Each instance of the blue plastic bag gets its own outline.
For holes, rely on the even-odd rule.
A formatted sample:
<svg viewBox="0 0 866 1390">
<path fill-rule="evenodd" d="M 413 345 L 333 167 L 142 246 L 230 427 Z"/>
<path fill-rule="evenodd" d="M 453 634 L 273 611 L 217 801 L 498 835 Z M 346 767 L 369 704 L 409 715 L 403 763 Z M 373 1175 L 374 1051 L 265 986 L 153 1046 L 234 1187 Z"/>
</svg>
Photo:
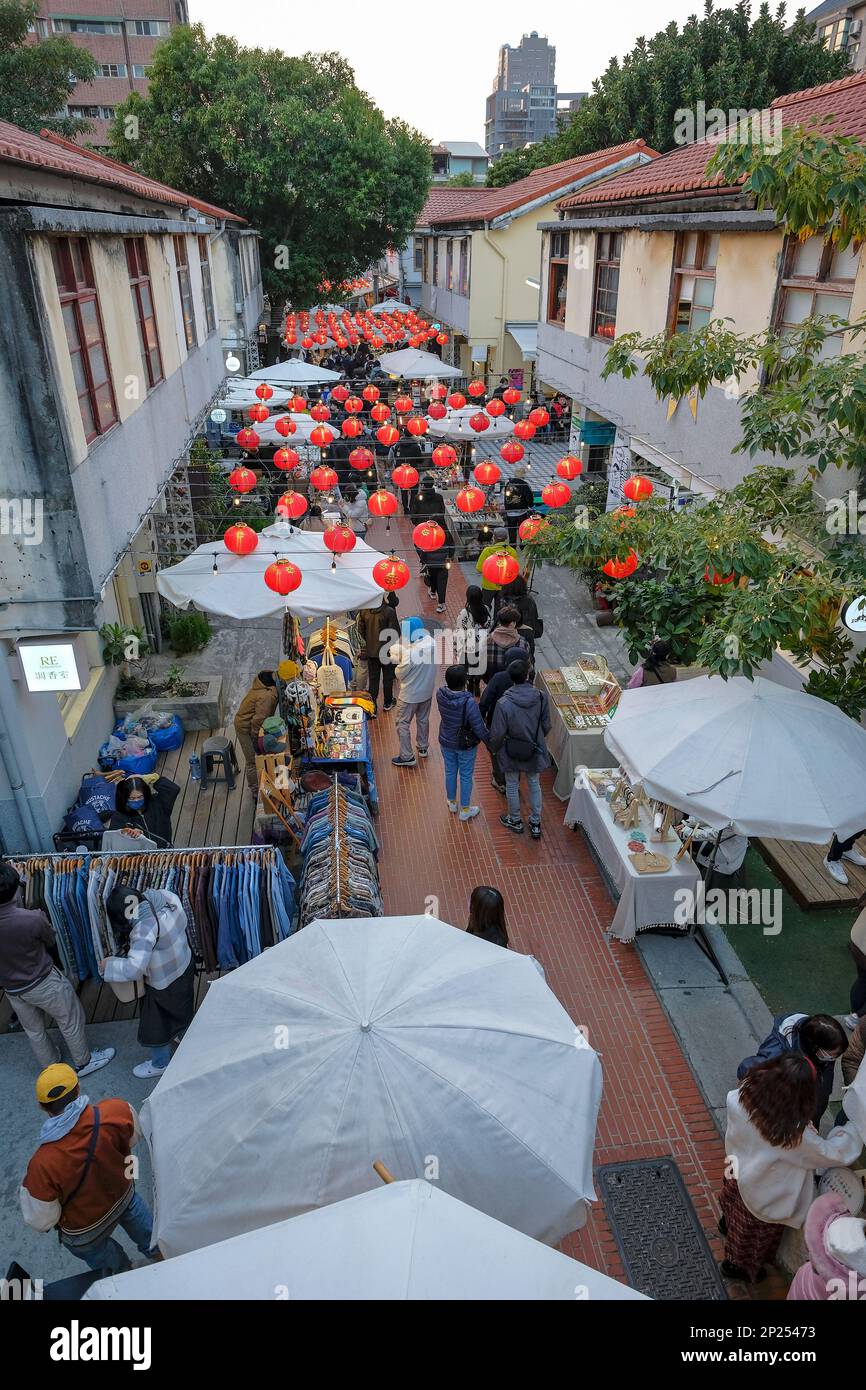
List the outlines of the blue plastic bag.
<svg viewBox="0 0 866 1390">
<path fill-rule="evenodd" d="M 149 740 L 153 747 L 159 752 L 172 750 L 181 747 L 184 739 L 184 732 L 182 723 L 178 715 L 173 715 L 171 723 L 167 726 L 162 728 L 153 728 L 148 731 Z"/>
</svg>

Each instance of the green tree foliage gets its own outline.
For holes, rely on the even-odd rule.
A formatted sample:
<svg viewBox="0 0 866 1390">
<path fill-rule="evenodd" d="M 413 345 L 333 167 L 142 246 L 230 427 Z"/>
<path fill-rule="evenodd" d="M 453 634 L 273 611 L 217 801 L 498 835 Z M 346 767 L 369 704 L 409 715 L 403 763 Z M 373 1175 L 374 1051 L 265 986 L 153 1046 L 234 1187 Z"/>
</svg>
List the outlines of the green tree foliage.
<svg viewBox="0 0 866 1390">
<path fill-rule="evenodd" d="M 675 147 L 675 112 L 703 101 L 707 109 L 764 109 L 778 96 L 838 78 L 849 71 L 844 53 L 829 53 L 815 41 L 815 28 L 800 13 L 787 34 L 784 3 L 773 12 L 768 3 L 761 3 L 753 22 L 751 0 L 742 0 L 732 8 L 714 9 L 711 0 L 705 0 L 703 16 L 693 16 L 680 28 L 674 21 L 650 39 L 640 38 L 632 51 L 621 60 L 614 57 L 568 125 L 545 147 L 543 163 L 554 162 L 638 138 L 662 152 Z"/>
<path fill-rule="evenodd" d="M 63 37 L 53 37 L 36 44 L 26 44 L 28 27 L 36 18 L 39 6 L 31 0 L 0 0 L 0 118 L 34 133 L 44 128 L 69 136 L 78 136 L 90 129 L 87 123 L 71 117 L 56 115 L 67 103 L 77 83 L 91 81 L 97 72 L 97 63 L 89 53 Z"/>
<path fill-rule="evenodd" d="M 297 308 L 320 301 L 325 280 L 334 285 L 364 270 L 412 232 L 431 180 L 431 156 L 428 141 L 402 121 L 388 120 L 355 85 L 352 69 L 335 53 L 292 58 L 276 50 L 247 49 L 223 34 L 209 40 L 201 26 L 178 27 L 155 51 L 147 98 L 132 94 L 118 110 L 111 134 L 112 153 L 149 175 L 243 215 L 263 236 L 261 261 L 267 290 L 276 298 L 288 297 Z"/>
<path fill-rule="evenodd" d="M 455 187 L 475 187 L 476 183 L 475 176 L 468 170 L 453 175 L 447 179 L 446 186 Z"/>
<path fill-rule="evenodd" d="M 520 150 L 507 151 L 488 167 L 485 184 L 490 187 L 501 187 L 524 178 L 536 169 L 557 161 L 552 151 L 553 141 L 546 140 Z"/>
</svg>

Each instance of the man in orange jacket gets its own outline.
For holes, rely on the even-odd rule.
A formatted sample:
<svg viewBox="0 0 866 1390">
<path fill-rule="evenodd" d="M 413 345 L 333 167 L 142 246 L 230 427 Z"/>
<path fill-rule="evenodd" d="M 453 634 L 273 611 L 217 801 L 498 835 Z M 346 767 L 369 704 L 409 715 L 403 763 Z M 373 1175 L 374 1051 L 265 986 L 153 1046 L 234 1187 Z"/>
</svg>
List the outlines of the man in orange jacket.
<svg viewBox="0 0 866 1390">
<path fill-rule="evenodd" d="M 54 1064 L 44 1069 L 36 1080 L 36 1098 L 46 1116 L 40 1134 L 40 1144 L 29 1163 L 19 1194 L 23 1220 L 35 1230 L 46 1232 L 57 1228 L 61 1243 L 92 1269 L 114 1274 L 130 1267 L 126 1252 L 111 1236 L 119 1224 L 144 1256 L 151 1258 L 152 1214 L 134 1187 L 135 1160 L 130 1153 L 140 1136 L 136 1111 L 125 1101 L 114 1097 L 91 1105 L 87 1096 L 81 1094 L 76 1072 L 67 1064 Z"/>
</svg>

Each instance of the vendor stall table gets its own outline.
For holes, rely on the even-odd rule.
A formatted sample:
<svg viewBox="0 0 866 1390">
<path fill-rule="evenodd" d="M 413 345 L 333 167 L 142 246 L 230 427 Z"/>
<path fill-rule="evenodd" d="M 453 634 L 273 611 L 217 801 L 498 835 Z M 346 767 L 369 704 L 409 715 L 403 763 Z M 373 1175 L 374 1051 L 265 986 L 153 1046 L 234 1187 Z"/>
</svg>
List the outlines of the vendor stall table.
<svg viewBox="0 0 866 1390">
<path fill-rule="evenodd" d="M 557 774 L 554 784 L 554 792 L 560 800 L 567 801 L 574 785 L 576 768 L 586 766 L 596 768 L 615 767 L 618 761 L 609 751 L 604 742 L 604 724 L 584 729 L 570 728 L 563 713 L 562 707 L 556 704 L 558 685 L 552 678 L 552 672 L 538 671 L 537 685 L 548 694 L 552 724 L 546 740 L 548 750 L 557 767 Z"/>
<path fill-rule="evenodd" d="M 365 714 L 360 727 L 360 742 L 356 756 L 336 756 L 332 757 L 304 756 L 303 761 L 304 767 L 317 767 L 328 771 L 365 770 L 367 782 L 367 799 L 371 813 L 375 816 L 379 814 L 379 803 L 367 719 Z"/>
<path fill-rule="evenodd" d="M 639 829 L 646 835 L 647 849 L 659 852 L 672 861 L 668 871 L 657 873 L 638 873 L 629 856 L 628 841 L 634 837 L 634 829 L 627 829 L 616 823 L 607 800 L 592 790 L 584 769 L 576 775 L 564 822 L 573 828 L 581 826 L 611 887 L 620 897 L 610 931 L 620 941 L 632 941 L 638 931 L 661 926 L 681 926 L 684 931 L 690 930 L 688 924 L 675 921 L 678 890 L 688 889 L 696 895 L 700 875 L 697 867 L 687 854 L 677 862 L 674 857 L 679 848 L 679 840 L 673 839 L 662 843 L 650 842 L 649 837 L 651 827 L 647 810 L 641 805 Z"/>
<path fill-rule="evenodd" d="M 443 500 L 447 527 L 454 542 L 457 559 L 477 559 L 483 547 L 478 538 L 479 528 L 486 525 L 490 528 L 489 544 L 494 527 L 503 525 L 503 518 L 495 509 L 490 507 L 475 513 L 463 513 L 456 506 L 452 498 L 445 496 Z"/>
</svg>

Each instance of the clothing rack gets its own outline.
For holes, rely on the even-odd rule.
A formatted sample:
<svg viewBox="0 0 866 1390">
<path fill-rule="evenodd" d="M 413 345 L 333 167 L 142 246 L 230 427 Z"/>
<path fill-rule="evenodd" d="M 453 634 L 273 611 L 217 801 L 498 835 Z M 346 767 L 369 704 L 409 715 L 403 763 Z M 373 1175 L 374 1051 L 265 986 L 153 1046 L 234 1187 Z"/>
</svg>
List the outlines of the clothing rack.
<svg viewBox="0 0 866 1390">
<path fill-rule="evenodd" d="M 25 864 L 29 861 L 51 859 L 65 860 L 79 858 L 96 859 L 104 857 L 125 857 L 122 851 L 115 850 L 95 851 L 83 849 L 77 850 L 36 852 L 29 854 L 11 854 L 7 856 L 8 862 Z M 149 850 L 142 853 L 142 858 L 166 854 L 184 854 L 205 852 L 212 854 L 235 852 L 272 850 L 273 846 L 261 844 L 226 846 L 188 846 Z M 129 853 L 137 853 L 133 849 Z"/>
<path fill-rule="evenodd" d="M 335 832 L 336 887 L 336 904 L 338 909 L 342 906 L 341 891 L 341 868 L 340 853 L 341 849 L 340 830 L 340 802 L 338 778 L 336 772 L 333 779 L 334 798 Z"/>
</svg>

